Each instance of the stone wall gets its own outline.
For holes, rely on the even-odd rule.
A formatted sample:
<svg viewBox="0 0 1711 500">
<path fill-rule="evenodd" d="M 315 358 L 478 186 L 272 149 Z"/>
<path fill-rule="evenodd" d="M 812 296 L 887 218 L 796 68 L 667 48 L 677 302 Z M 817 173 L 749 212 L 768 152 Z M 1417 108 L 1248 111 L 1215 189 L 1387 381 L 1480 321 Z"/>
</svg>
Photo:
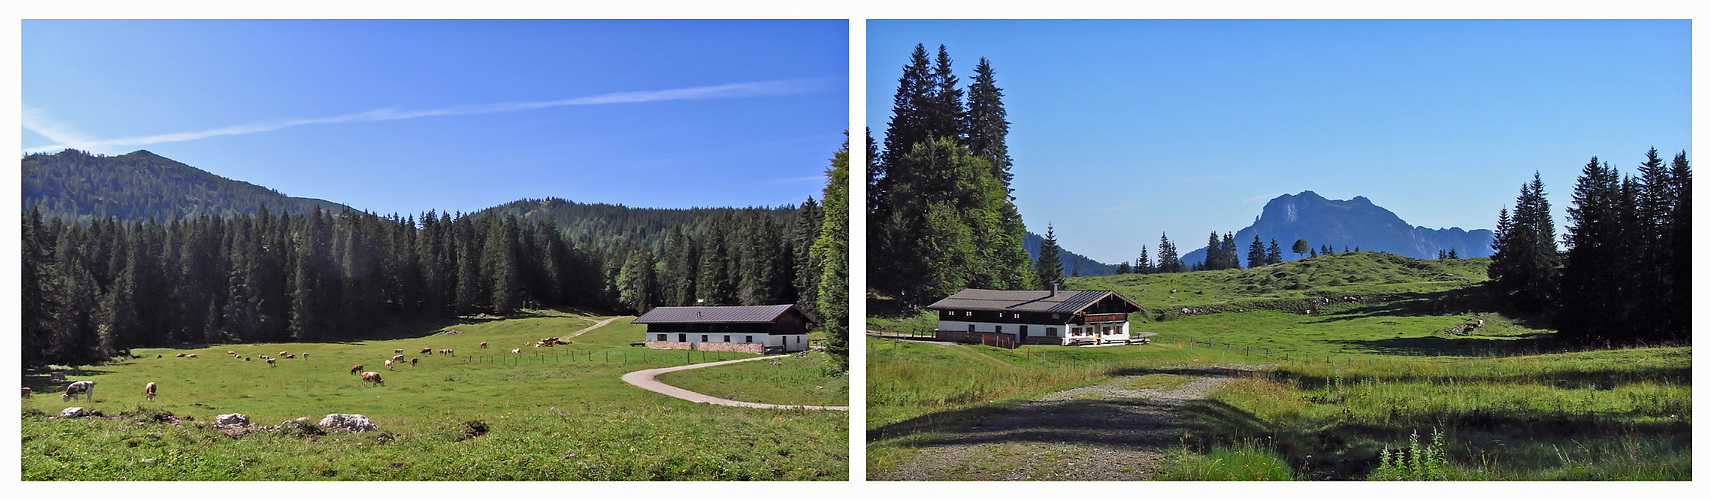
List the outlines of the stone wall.
<svg viewBox="0 0 1711 500">
<path fill-rule="evenodd" d="M 757 354 L 764 353 L 764 344 L 758 343 L 718 343 L 706 342 L 698 345 L 700 351 L 739 352 Z M 645 346 L 652 349 L 666 349 L 687 350 L 691 348 L 691 342 L 646 341 Z"/>
</svg>

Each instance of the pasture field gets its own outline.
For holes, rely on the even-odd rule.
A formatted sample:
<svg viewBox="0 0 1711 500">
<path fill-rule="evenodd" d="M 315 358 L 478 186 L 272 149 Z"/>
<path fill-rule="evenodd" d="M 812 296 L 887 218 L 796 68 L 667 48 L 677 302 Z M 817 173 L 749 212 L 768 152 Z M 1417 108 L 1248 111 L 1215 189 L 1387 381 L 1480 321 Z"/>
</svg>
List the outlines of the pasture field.
<svg viewBox="0 0 1711 500">
<path fill-rule="evenodd" d="M 657 379 L 665 383 L 702 394 L 740 401 L 765 403 L 828 406 L 847 406 L 849 402 L 849 378 L 847 372 L 837 370 L 836 360 L 821 351 L 807 351 L 795 355 L 764 361 L 755 361 L 673 372 L 660 375 Z"/>
<path fill-rule="evenodd" d="M 633 348 L 643 329 L 624 318 L 569 340 L 574 344 L 549 348 L 522 347 L 525 342 L 568 334 L 594 323 L 588 318 L 543 310 L 520 318 L 424 327 L 414 336 L 331 344 L 253 344 L 134 350 L 138 357 L 67 374 L 70 379 L 96 381 L 94 402 L 61 402 L 44 373 L 25 380 L 39 394 L 22 402 L 22 479 L 163 480 L 837 480 L 848 478 L 847 413 L 747 409 L 694 404 L 629 386 L 618 378 L 629 371 L 685 364 L 685 352 Z M 321 434 L 312 425 L 231 437 L 211 426 L 215 414 L 244 413 L 256 426 L 273 426 L 301 416 L 316 421 L 330 412 L 368 415 L 380 428 L 378 432 Z M 348 369 L 358 363 L 385 376 L 386 387 L 362 387 Z M 50 418 L 69 405 L 99 410 L 105 417 L 73 419 Z M 396 348 L 420 361 L 386 370 L 382 363 Z M 752 355 L 696 352 L 687 361 L 733 359 Z M 254 356 L 282 351 L 299 355 L 270 366 Z M 160 385 L 156 401 L 144 402 L 141 386 L 152 380 Z M 253 357 L 249 363 L 224 354 L 228 349 Z M 419 351 L 453 348 L 452 356 Z M 177 358 L 180 353 L 196 353 L 198 358 Z"/>
<path fill-rule="evenodd" d="M 1643 347 L 1590 351 L 1568 350 L 1549 341 L 1551 331 L 1491 310 L 1480 286 L 1487 259 L 1432 261 L 1352 251 L 1255 269 L 1160 275 L 1107 276 L 1071 279 L 1073 289 L 1117 289 L 1152 311 L 1130 315 L 1134 330 L 1159 332 L 1151 346 L 1076 348 L 1028 346 L 1031 354 L 982 346 L 945 346 L 868 338 L 868 467 L 893 467 L 917 452 L 913 444 L 956 422 L 987 414 L 1007 403 L 1066 388 L 1095 384 L 1118 375 L 1142 375 L 1134 385 L 1177 384 L 1169 369 L 1222 364 L 1273 364 L 1279 367 L 1231 382 L 1182 410 L 1181 444 L 1154 480 L 1421 479 L 1498 480 L 1691 480 L 1691 347 Z M 932 314 L 870 320 L 869 329 L 906 332 L 933 324 Z"/>
</svg>

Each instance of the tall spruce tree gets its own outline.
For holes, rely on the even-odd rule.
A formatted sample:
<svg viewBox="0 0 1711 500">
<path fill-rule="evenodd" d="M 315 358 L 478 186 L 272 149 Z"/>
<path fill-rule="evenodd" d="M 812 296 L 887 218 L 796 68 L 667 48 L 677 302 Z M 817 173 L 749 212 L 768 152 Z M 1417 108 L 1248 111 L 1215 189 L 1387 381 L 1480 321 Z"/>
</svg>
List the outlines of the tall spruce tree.
<svg viewBox="0 0 1711 500">
<path fill-rule="evenodd" d="M 1064 277 L 1064 269 L 1062 260 L 1061 249 L 1055 240 L 1055 231 L 1052 225 L 1048 222 L 1048 229 L 1040 246 L 1038 258 L 1034 267 L 1038 282 L 1045 287 L 1049 287 L 1055 283 L 1061 284 Z"/>
<path fill-rule="evenodd" d="M 976 66 L 973 80 L 968 87 L 967 96 L 966 130 L 967 144 L 974 155 L 987 161 L 992 168 L 994 178 L 1009 192 L 1012 175 L 1010 171 L 1011 161 L 1007 151 L 1006 139 L 1009 124 L 1002 100 L 1003 92 L 996 84 L 994 71 L 986 58 L 981 57 Z"/>
<path fill-rule="evenodd" d="M 1183 272 L 1185 269 L 1179 258 L 1175 245 L 1170 241 L 1165 233 L 1161 233 L 1161 240 L 1159 245 L 1157 273 L 1172 273 Z"/>
<path fill-rule="evenodd" d="M 843 146 L 836 152 L 826 173 L 827 181 L 822 193 L 823 206 L 821 223 L 811 251 L 820 268 L 816 295 L 818 302 L 817 307 L 827 334 L 827 353 L 837 360 L 840 369 L 847 370 L 849 346 L 849 198 L 847 185 L 849 181 L 849 147 L 847 139 Z"/>
<path fill-rule="evenodd" d="M 1266 251 L 1265 262 L 1267 265 L 1274 264 L 1278 264 L 1283 262 L 1282 250 L 1276 239 L 1271 239 Z"/>
<path fill-rule="evenodd" d="M 1266 251 L 1264 246 L 1258 234 L 1255 234 L 1253 241 L 1250 243 L 1247 255 L 1248 268 L 1260 267 L 1267 264 Z"/>
<path fill-rule="evenodd" d="M 1155 266 L 1151 258 L 1149 257 L 1147 248 L 1143 246 L 1135 262 L 1134 269 L 1134 273 L 1139 274 L 1152 274 L 1156 272 Z"/>
<path fill-rule="evenodd" d="M 1557 248 L 1554 226 L 1540 176 L 1536 171 L 1533 181 L 1523 186 L 1512 215 L 1507 213 L 1501 214 L 1498 231 L 1494 236 L 1494 254 L 1488 271 L 1499 297 L 1508 305 L 1524 313 L 1539 314 L 1549 312 L 1557 295 L 1559 254 Z"/>
</svg>

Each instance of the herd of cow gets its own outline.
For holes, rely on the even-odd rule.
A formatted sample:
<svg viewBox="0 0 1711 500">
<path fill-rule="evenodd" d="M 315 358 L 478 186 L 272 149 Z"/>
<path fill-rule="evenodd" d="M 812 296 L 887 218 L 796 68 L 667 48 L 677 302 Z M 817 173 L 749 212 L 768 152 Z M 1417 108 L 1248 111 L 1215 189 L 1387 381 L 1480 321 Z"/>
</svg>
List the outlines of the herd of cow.
<svg viewBox="0 0 1711 500">
<path fill-rule="evenodd" d="M 77 381 L 69 384 L 61 395 L 62 401 L 70 401 L 81 395 L 92 402 L 94 381 Z M 361 383 L 365 388 L 371 384 L 384 387 L 382 376 L 377 372 L 362 372 L 363 364 L 352 365 L 350 371 L 352 375 L 361 375 Z M 277 366 L 276 361 L 280 359 L 297 359 L 299 355 L 281 351 L 277 356 L 257 355 L 271 366 Z M 405 360 L 402 349 L 394 349 L 395 356 L 383 361 L 387 369 L 391 370 L 395 362 L 402 364 Z M 456 352 L 452 349 L 421 348 L 420 354 L 436 353 L 440 355 L 454 356 Z M 147 401 L 153 401 L 157 387 L 155 382 L 149 382 L 145 385 L 144 393 Z M 53 371 L 50 375 L 51 382 L 58 383 L 66 381 L 63 372 Z M 226 354 L 245 361 L 252 361 L 250 357 L 228 350 Z M 22 387 L 22 398 L 32 398 L 32 388 Z M 178 353 L 174 357 L 185 358 L 197 358 L 197 353 Z M 417 365 L 419 358 L 411 357 L 407 362 L 413 367 Z M 309 357 L 309 353 L 303 352 L 300 358 L 306 361 Z M 480 347 L 487 348 L 487 342 L 480 342 Z"/>
</svg>

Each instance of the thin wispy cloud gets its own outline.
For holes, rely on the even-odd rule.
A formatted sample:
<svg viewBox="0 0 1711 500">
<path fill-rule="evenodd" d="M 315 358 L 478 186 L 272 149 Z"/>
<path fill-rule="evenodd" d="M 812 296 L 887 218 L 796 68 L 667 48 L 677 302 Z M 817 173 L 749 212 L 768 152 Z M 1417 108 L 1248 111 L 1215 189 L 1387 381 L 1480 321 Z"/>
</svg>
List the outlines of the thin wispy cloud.
<svg viewBox="0 0 1711 500">
<path fill-rule="evenodd" d="M 557 107 L 716 99 L 809 93 L 830 89 L 833 79 L 815 78 L 735 83 L 722 85 L 676 89 L 619 92 L 559 100 L 464 105 L 425 110 L 380 109 L 331 117 L 262 121 L 205 130 L 180 132 L 155 135 L 100 139 L 81 134 L 68 124 L 53 119 L 45 109 L 24 109 L 22 126 L 57 143 L 53 145 L 27 148 L 28 152 L 52 152 L 68 148 L 88 150 L 101 150 L 115 146 L 143 146 L 160 143 L 189 141 L 207 138 L 268 132 L 296 126 L 398 120 L 427 117 L 503 113 Z"/>
</svg>

